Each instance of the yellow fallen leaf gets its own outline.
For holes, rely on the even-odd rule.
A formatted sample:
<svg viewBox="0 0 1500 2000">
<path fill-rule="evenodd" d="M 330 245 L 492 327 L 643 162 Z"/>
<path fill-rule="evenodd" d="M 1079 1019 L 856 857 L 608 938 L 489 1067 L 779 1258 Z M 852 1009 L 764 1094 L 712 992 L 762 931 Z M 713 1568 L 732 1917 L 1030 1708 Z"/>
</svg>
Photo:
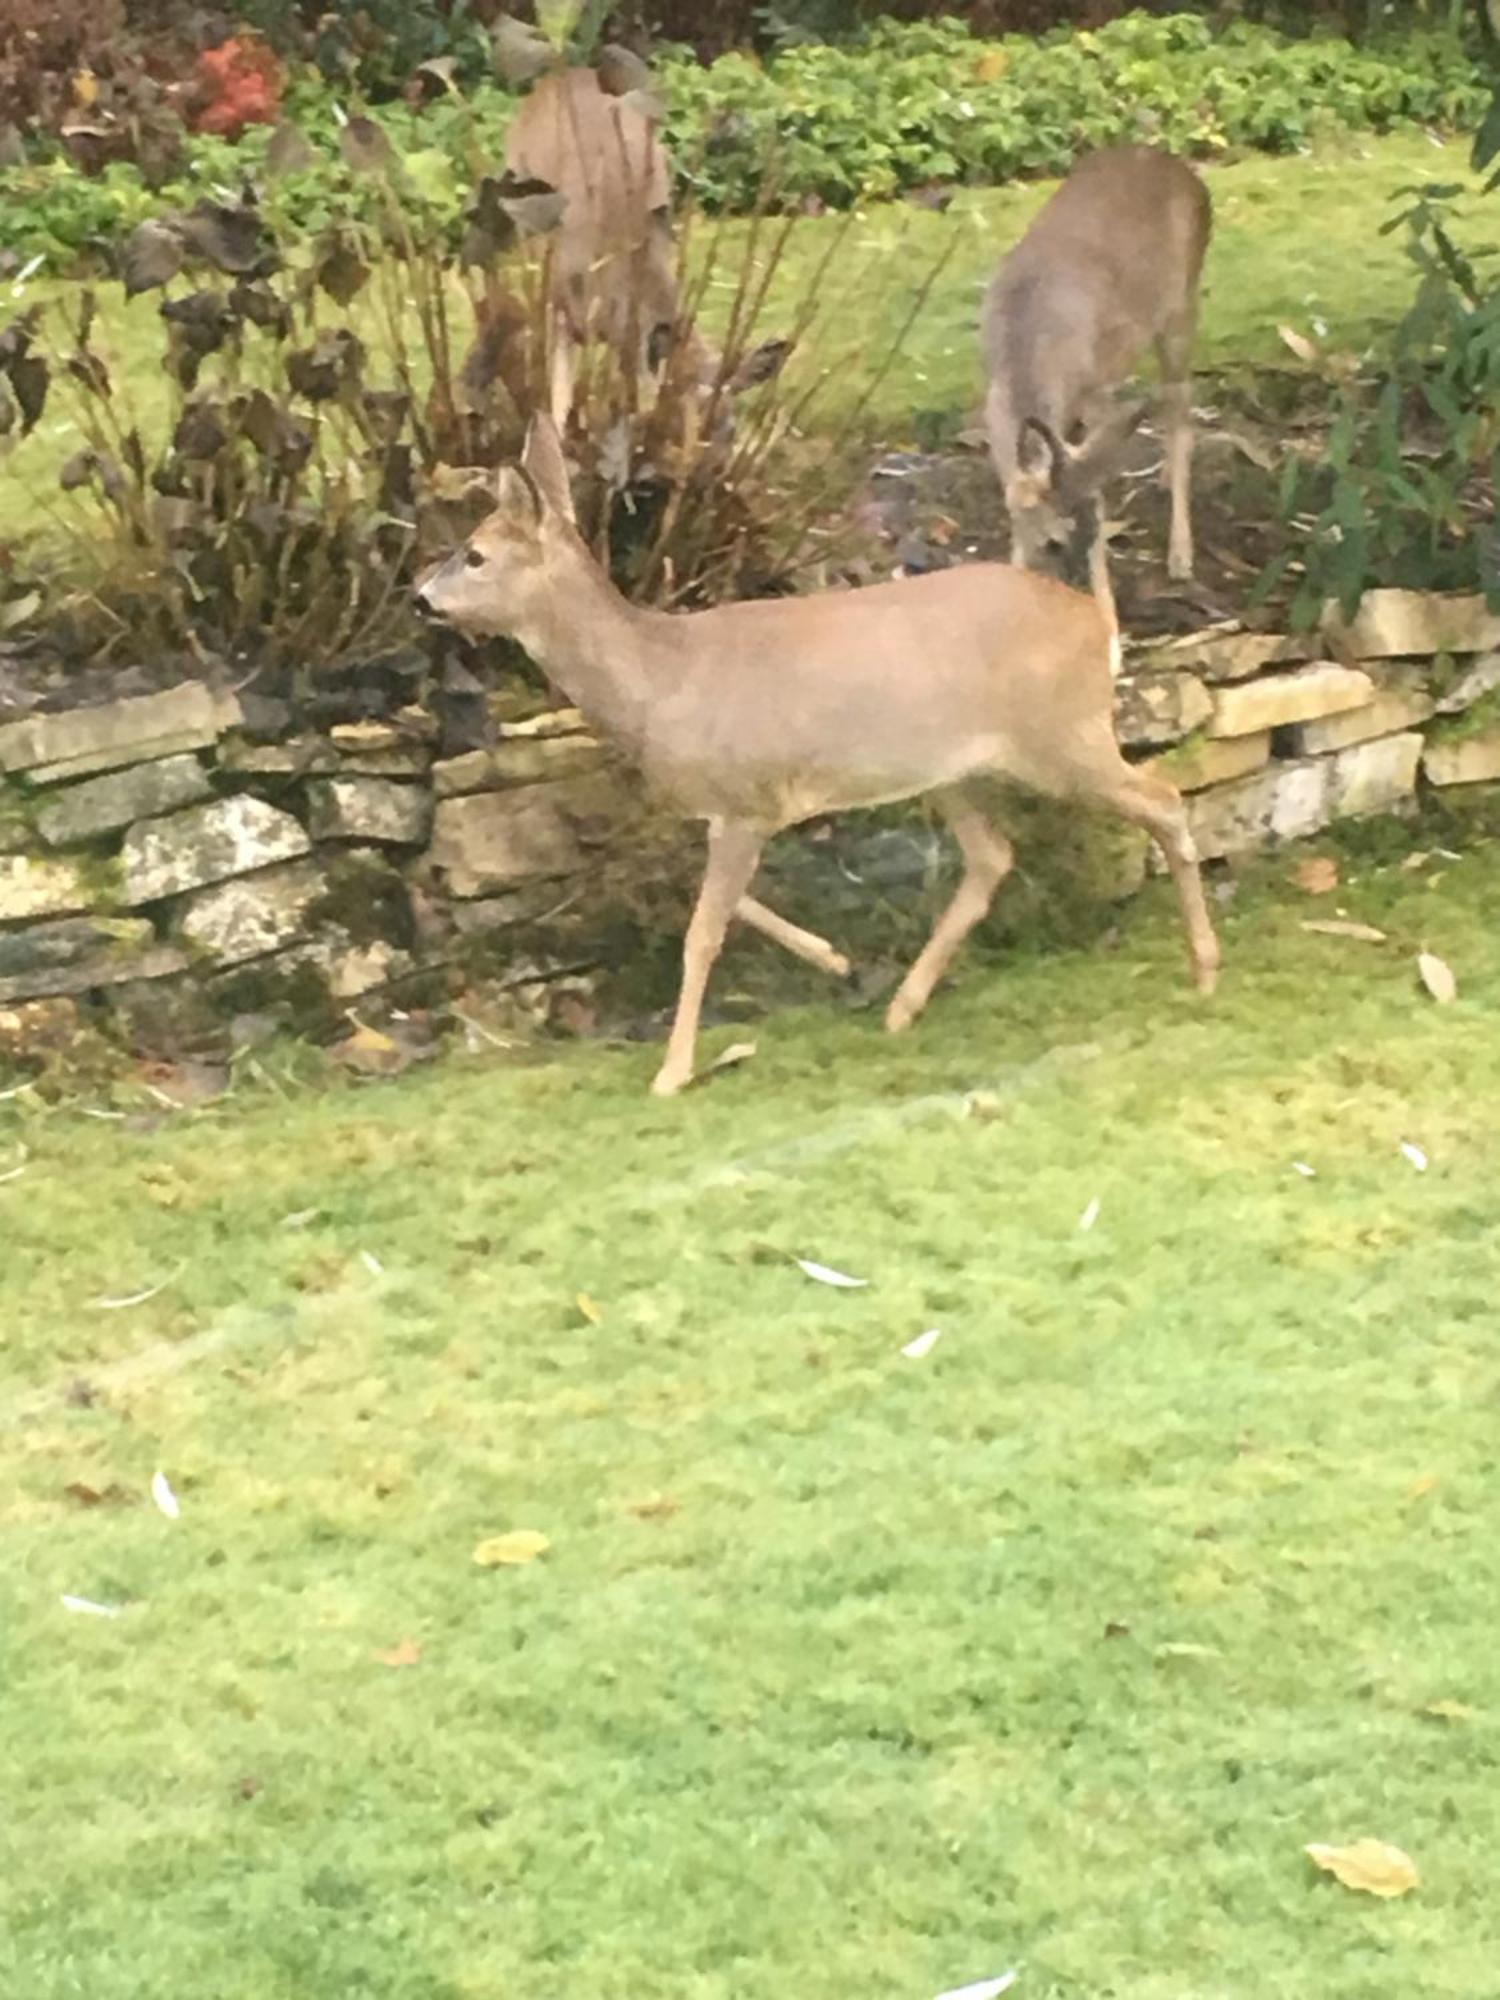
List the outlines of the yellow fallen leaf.
<svg viewBox="0 0 1500 2000">
<path fill-rule="evenodd" d="M 1478 1713 L 1472 1706 L 1455 1700 L 1444 1698 L 1425 1704 L 1420 1713 L 1435 1719 L 1456 1722 L 1473 1720 Z"/>
<path fill-rule="evenodd" d="M 978 62 L 976 74 L 981 82 L 992 83 L 998 80 L 1005 72 L 1008 66 L 1009 54 L 1004 48 L 992 47 L 985 52 Z"/>
<path fill-rule="evenodd" d="M 1371 925 L 1347 920 L 1330 919 L 1326 920 L 1304 920 L 1300 927 L 1306 932 L 1372 943 L 1386 942 L 1386 933 Z"/>
<path fill-rule="evenodd" d="M 1416 1479 L 1407 1490 L 1407 1498 L 1413 1500 L 1422 1498 L 1431 1493 L 1439 1483 L 1438 1475 L 1429 1473 Z"/>
<path fill-rule="evenodd" d="M 96 77 L 90 69 L 84 68 L 74 74 L 71 80 L 71 85 L 75 103 L 80 109 L 87 110 L 92 108 L 97 102 L 99 95 L 99 85 Z"/>
<path fill-rule="evenodd" d="M 1277 332 L 1283 342 L 1297 358 L 1306 364 L 1312 364 L 1318 357 L 1318 350 L 1315 344 L 1304 335 L 1285 324 L 1278 324 Z"/>
<path fill-rule="evenodd" d="M 1402 1849 L 1372 1838 L 1364 1838 L 1347 1847 L 1338 1847 L 1317 1843 L 1309 1843 L 1304 1850 L 1317 1867 L 1330 1873 L 1346 1888 L 1387 1899 L 1405 1895 L 1418 1886 L 1419 1877 L 1414 1863 Z"/>
<path fill-rule="evenodd" d="M 586 1293 L 580 1292 L 576 1299 L 577 1308 L 585 1320 L 592 1325 L 598 1326 L 602 1322 L 603 1314 L 597 1303 Z"/>
<path fill-rule="evenodd" d="M 1439 1005 L 1452 1003 L 1457 998 L 1457 985 L 1455 976 L 1444 960 L 1434 954 L 1425 951 L 1418 954 L 1417 963 L 1420 978 L 1427 991 Z"/>
<path fill-rule="evenodd" d="M 482 1567 L 525 1566 L 544 1554 L 551 1546 L 550 1538 L 535 1530 L 520 1529 L 484 1540 L 474 1549 L 473 1562 Z"/>
<path fill-rule="evenodd" d="M 394 1669 L 410 1667 L 419 1663 L 422 1655 L 421 1643 L 407 1637 L 390 1649 L 377 1651 L 374 1657 L 378 1663 Z"/>
</svg>

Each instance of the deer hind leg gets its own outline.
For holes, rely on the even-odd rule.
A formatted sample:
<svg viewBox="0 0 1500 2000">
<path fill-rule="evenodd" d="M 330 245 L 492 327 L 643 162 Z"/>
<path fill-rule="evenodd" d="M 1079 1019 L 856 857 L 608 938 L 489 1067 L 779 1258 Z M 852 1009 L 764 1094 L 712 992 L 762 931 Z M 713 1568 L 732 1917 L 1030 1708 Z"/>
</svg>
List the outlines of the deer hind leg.
<svg viewBox="0 0 1500 2000">
<path fill-rule="evenodd" d="M 961 848 L 965 866 L 957 891 L 936 924 L 928 942 L 891 1001 L 886 1016 L 887 1029 L 896 1033 L 908 1027 L 920 1014 L 960 944 L 990 908 L 995 893 L 1014 861 L 1012 845 L 962 793 L 952 791 L 936 795 L 935 800 Z"/>
<path fill-rule="evenodd" d="M 575 399 L 577 374 L 577 343 L 564 315 L 559 314 L 554 321 L 552 346 L 549 361 L 549 411 L 560 434 L 565 435 L 569 416 Z"/>
<path fill-rule="evenodd" d="M 1145 827 L 1160 848 L 1176 886 L 1195 984 L 1202 993 L 1212 993 L 1216 985 L 1221 952 L 1207 908 L 1195 846 L 1182 797 L 1168 781 L 1122 763 L 1117 786 L 1101 796 L 1101 802 L 1135 824 Z"/>
<path fill-rule="evenodd" d="M 1162 382 L 1162 403 L 1166 441 L 1164 476 L 1170 498 L 1168 573 L 1172 580 L 1187 581 L 1193 576 L 1194 556 L 1191 522 L 1191 487 L 1192 437 L 1190 365 L 1194 331 L 1192 311 L 1180 313 L 1155 344 Z"/>
<path fill-rule="evenodd" d="M 826 940 L 786 920 L 752 897 L 742 895 L 735 909 L 735 917 L 764 934 L 790 952 L 835 977 L 847 978 L 852 970 L 851 962 Z"/>
<path fill-rule="evenodd" d="M 765 840 L 761 831 L 742 822 L 715 821 L 710 824 L 706 870 L 695 909 L 685 937 L 681 990 L 664 1060 L 651 1088 L 655 1096 L 672 1096 L 692 1081 L 697 1030 L 709 974 L 720 951 L 729 922 L 754 876 Z"/>
</svg>

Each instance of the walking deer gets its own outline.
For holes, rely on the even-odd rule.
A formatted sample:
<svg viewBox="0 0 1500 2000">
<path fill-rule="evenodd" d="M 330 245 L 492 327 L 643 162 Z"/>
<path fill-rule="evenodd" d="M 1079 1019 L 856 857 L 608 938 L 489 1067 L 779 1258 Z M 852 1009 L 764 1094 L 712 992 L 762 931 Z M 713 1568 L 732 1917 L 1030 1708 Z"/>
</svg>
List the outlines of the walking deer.
<svg viewBox="0 0 1500 2000">
<path fill-rule="evenodd" d="M 558 430 L 545 416 L 533 422 L 521 465 L 500 470 L 495 510 L 462 548 L 419 581 L 418 609 L 476 636 L 513 636 L 594 725 L 621 745 L 678 811 L 708 823 L 707 869 L 685 940 L 681 993 L 655 1092 L 670 1096 L 692 1081 L 697 1027 L 707 979 L 734 916 L 836 976 L 851 968 L 834 946 L 777 915 L 750 894 L 762 849 L 775 833 L 819 814 L 930 794 L 958 841 L 965 868 L 956 892 L 890 1003 L 885 1023 L 897 1031 L 915 1021 L 962 940 L 985 915 L 1013 854 L 974 794 L 973 780 L 998 775 L 1062 799 L 1096 803 L 1149 830 L 1175 881 L 1197 987 L 1212 991 L 1219 958 L 1181 797 L 1169 782 L 1123 761 L 1113 730 L 1112 630 L 1091 598 L 1039 573 L 983 563 L 856 589 L 669 613 L 628 604 L 577 534 Z"/>
<path fill-rule="evenodd" d="M 1180 581 L 1192 577 L 1190 369 L 1202 265 L 1211 230 L 1211 197 L 1197 174 L 1183 161 L 1146 147 L 1119 147 L 1081 159 L 1001 265 L 986 295 L 983 333 L 988 379 L 986 428 L 1012 526 L 1014 557 L 1029 568 L 1052 568 L 1078 582 L 1084 570 L 1108 620 L 1115 622 L 1100 493 L 1145 405 L 1110 412 L 1108 402 L 1150 343 L 1156 347 L 1167 436 L 1165 478 L 1170 494 L 1169 576 Z"/>
<path fill-rule="evenodd" d="M 635 100 L 606 93 L 594 69 L 569 67 L 542 75 L 522 102 L 506 136 L 506 168 L 520 179 L 545 183 L 565 198 L 553 248 L 554 321 L 551 331 L 549 404 L 554 422 L 564 429 L 575 396 L 578 347 L 594 339 L 609 343 L 642 378 L 651 373 L 678 323 L 679 303 L 670 215 L 671 163 L 650 115 Z"/>
</svg>

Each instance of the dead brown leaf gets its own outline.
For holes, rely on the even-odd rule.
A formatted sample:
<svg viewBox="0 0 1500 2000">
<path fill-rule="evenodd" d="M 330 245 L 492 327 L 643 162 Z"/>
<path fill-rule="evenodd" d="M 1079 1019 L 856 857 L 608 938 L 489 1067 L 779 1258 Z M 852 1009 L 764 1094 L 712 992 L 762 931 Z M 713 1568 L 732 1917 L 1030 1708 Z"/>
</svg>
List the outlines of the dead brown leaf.
<svg viewBox="0 0 1500 2000">
<path fill-rule="evenodd" d="M 671 1519 L 680 1509 L 680 1502 L 670 1495 L 655 1495 L 627 1503 L 627 1511 L 635 1518 L 643 1521 Z"/>
<path fill-rule="evenodd" d="M 331 1054 L 342 1066 L 359 1075 L 382 1077 L 400 1075 L 413 1061 L 413 1053 L 382 1031 L 360 1024 L 350 1036 L 333 1047 Z"/>
<path fill-rule="evenodd" d="M 405 1637 L 392 1648 L 376 1652 L 374 1656 L 377 1662 L 389 1668 L 398 1669 L 414 1666 L 420 1662 L 423 1649 L 418 1641 Z"/>
<path fill-rule="evenodd" d="M 130 1504 L 133 1496 L 115 1481 L 101 1489 L 96 1488 L 84 1481 L 78 1480 L 67 1483 L 64 1490 L 69 1497 L 86 1507 Z"/>
<path fill-rule="evenodd" d="M 1311 856 L 1302 860 L 1293 872 L 1292 878 L 1296 886 L 1310 895 L 1320 895 L 1332 892 L 1339 886 L 1339 872 L 1336 862 L 1329 857 Z"/>
<path fill-rule="evenodd" d="M 1324 920 L 1302 920 L 1301 928 L 1307 932 L 1371 943 L 1382 943 L 1387 941 L 1387 934 L 1371 925 L 1340 919 Z"/>
<path fill-rule="evenodd" d="M 1417 961 L 1419 976 L 1428 993 L 1440 1005 L 1451 1004 L 1457 998 L 1457 984 L 1455 976 L 1446 962 L 1435 954 L 1425 951 L 1418 954 Z"/>
<path fill-rule="evenodd" d="M 1418 1872 L 1410 1857 L 1400 1848 L 1372 1838 L 1364 1838 L 1347 1847 L 1337 1847 L 1319 1843 L 1309 1843 L 1304 1850 L 1317 1867 L 1334 1875 L 1341 1884 L 1349 1889 L 1387 1899 L 1403 1896 L 1418 1886 Z"/>
</svg>

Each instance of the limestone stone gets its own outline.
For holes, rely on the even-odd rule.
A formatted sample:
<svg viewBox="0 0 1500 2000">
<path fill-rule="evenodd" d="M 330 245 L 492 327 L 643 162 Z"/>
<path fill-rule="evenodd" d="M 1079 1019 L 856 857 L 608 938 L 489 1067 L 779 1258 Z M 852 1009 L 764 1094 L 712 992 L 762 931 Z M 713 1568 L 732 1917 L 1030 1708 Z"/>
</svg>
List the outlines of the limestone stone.
<svg viewBox="0 0 1500 2000">
<path fill-rule="evenodd" d="M 54 847 L 76 844 L 116 830 L 144 818 L 156 816 L 199 801 L 211 794 L 210 782 L 198 758 L 190 753 L 128 767 L 45 794 L 36 805 L 36 824 L 45 842 Z"/>
<path fill-rule="evenodd" d="M 470 937 L 509 927 L 531 923 L 559 909 L 573 893 L 566 884 L 553 880 L 542 880 L 493 896 L 455 904 L 452 914 L 454 924 L 462 937 Z"/>
<path fill-rule="evenodd" d="M 366 775 L 393 778 L 418 778 L 427 774 L 432 755 L 425 745 L 405 742 L 390 746 L 342 747 L 330 737 L 308 734 L 270 742 L 256 741 L 238 732 L 222 741 L 217 755 L 220 768 L 233 773 L 254 776 Z"/>
<path fill-rule="evenodd" d="M 1336 605 L 1326 607 L 1320 627 L 1329 645 L 1339 653 L 1362 659 L 1429 655 L 1440 652 L 1469 653 L 1500 647 L 1500 615 L 1489 610 L 1481 594 L 1462 595 L 1391 589 L 1367 591 L 1353 620 L 1346 620 Z"/>
<path fill-rule="evenodd" d="M 574 827 L 548 786 L 444 799 L 438 803 L 427 860 L 444 877 L 449 894 L 462 899 L 489 896 L 541 877 L 565 875 L 581 867 L 585 858 Z"/>
<path fill-rule="evenodd" d="M 37 919 L 71 914 L 89 909 L 95 900 L 81 870 L 70 862 L 24 855 L 0 856 L 0 923 L 33 921 Z"/>
<path fill-rule="evenodd" d="M 157 977 L 185 969 L 186 961 L 181 953 L 157 945 L 152 924 L 141 920 L 85 917 L 41 923 L 13 933 L 0 934 L 0 1002 L 12 1002 L 78 993 L 132 979 Z"/>
<path fill-rule="evenodd" d="M 1188 668 L 1210 683 L 1231 682 L 1245 679 L 1272 664 L 1293 663 L 1310 659 L 1314 649 L 1313 641 L 1305 636 L 1207 630 L 1129 648 L 1130 668 L 1152 669 L 1158 667 Z"/>
<path fill-rule="evenodd" d="M 1354 817 L 1394 810 L 1414 798 L 1417 772 L 1424 747 L 1421 733 L 1409 730 L 1349 747 L 1328 756 L 1328 810 L 1330 818 Z"/>
<path fill-rule="evenodd" d="M 1199 679 L 1186 671 L 1160 670 L 1127 675 L 1118 683 L 1115 696 L 1116 732 L 1122 746 L 1164 746 L 1181 740 L 1210 716 L 1214 703 Z"/>
<path fill-rule="evenodd" d="M 1474 660 L 1455 682 L 1435 703 L 1435 713 L 1446 716 L 1464 712 L 1482 697 L 1500 687 L 1500 650 Z"/>
<path fill-rule="evenodd" d="M 312 861 L 296 861 L 230 880 L 196 894 L 180 914 L 178 924 L 182 938 L 216 965 L 236 964 L 281 949 L 303 933 L 309 911 L 327 889 L 324 876 Z"/>
<path fill-rule="evenodd" d="M 1422 763 L 1423 774 L 1434 786 L 1448 786 L 1491 781 L 1500 778 L 1500 728 L 1458 740 L 1435 740 L 1427 742 Z"/>
<path fill-rule="evenodd" d="M 1191 827 L 1202 858 L 1209 859 L 1250 850 L 1274 839 L 1302 838 L 1320 829 L 1327 820 L 1328 769 L 1326 759 L 1273 763 L 1261 773 L 1192 795 L 1187 802 Z"/>
<path fill-rule="evenodd" d="M 1372 701 L 1376 690 L 1371 677 L 1360 670 L 1323 661 L 1216 689 L 1208 734 L 1215 737 L 1233 737 L 1285 725 L 1311 721 L 1359 707 Z"/>
<path fill-rule="evenodd" d="M 307 833 L 292 815 L 250 795 L 236 795 L 131 826 L 122 848 L 124 899 L 130 908 L 157 901 L 307 854 L 310 844 Z"/>
<path fill-rule="evenodd" d="M 210 744 L 239 718 L 236 698 L 195 682 L 153 694 L 82 709 L 35 715 L 0 728 L 0 770 L 28 773 L 33 783 L 49 783 L 163 757 Z"/>
<path fill-rule="evenodd" d="M 432 800 L 425 787 L 378 778 L 355 776 L 313 780 L 308 787 L 309 824 L 315 839 L 360 840 L 399 845 L 419 845 L 426 841 L 432 824 Z"/>
<path fill-rule="evenodd" d="M 1170 780 L 1185 794 L 1256 772 L 1268 763 L 1271 749 L 1271 731 L 1264 730 L 1247 735 L 1227 738 L 1210 738 L 1199 734 L 1162 755 L 1150 760 L 1146 768 Z"/>
<path fill-rule="evenodd" d="M 496 747 L 469 752 L 433 765 L 432 783 L 440 798 L 548 781 L 597 769 L 608 755 L 603 745 L 589 735 L 576 733 L 551 736 L 507 736 Z"/>
<path fill-rule="evenodd" d="M 1364 742 L 1416 727 L 1435 712 L 1432 694 L 1414 683 L 1380 688 L 1373 701 L 1344 713 L 1293 726 L 1289 732 L 1289 743 L 1294 755 L 1315 755 L 1339 751 Z"/>
</svg>

